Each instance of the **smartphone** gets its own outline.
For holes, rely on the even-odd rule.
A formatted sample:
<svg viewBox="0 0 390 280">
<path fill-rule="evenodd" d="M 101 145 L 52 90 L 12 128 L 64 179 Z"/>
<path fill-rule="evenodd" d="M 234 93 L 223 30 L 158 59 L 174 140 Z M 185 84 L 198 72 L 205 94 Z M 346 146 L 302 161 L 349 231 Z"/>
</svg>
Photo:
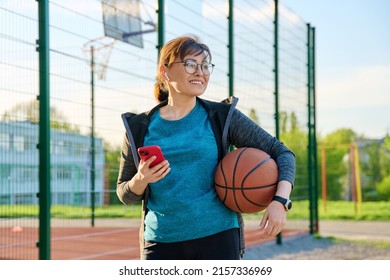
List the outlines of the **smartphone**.
<svg viewBox="0 0 390 280">
<path fill-rule="evenodd" d="M 157 145 L 153 145 L 151 146 L 147 146 L 141 147 L 138 149 L 138 153 L 140 157 L 143 161 L 145 161 L 152 156 L 156 156 L 156 158 L 150 165 L 150 167 L 152 167 L 165 160 L 165 159 L 162 153 L 161 148 Z"/>
</svg>

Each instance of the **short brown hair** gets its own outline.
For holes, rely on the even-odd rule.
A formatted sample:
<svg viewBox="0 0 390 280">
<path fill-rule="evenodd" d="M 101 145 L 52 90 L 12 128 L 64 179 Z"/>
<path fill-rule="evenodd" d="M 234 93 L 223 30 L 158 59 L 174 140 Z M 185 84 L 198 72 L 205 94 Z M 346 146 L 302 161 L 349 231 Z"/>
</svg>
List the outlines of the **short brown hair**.
<svg viewBox="0 0 390 280">
<path fill-rule="evenodd" d="M 170 66 L 175 60 L 178 56 L 182 61 L 187 55 L 191 54 L 198 55 L 203 53 L 207 53 L 207 57 L 209 62 L 211 62 L 211 53 L 209 47 L 201 42 L 200 38 L 194 35 L 184 36 L 178 37 L 166 43 L 161 49 L 158 63 L 157 68 L 157 79 L 154 90 L 155 100 L 162 102 L 168 98 L 168 90 L 165 83 L 163 78 L 161 76 L 160 69 L 163 65 Z"/>
</svg>

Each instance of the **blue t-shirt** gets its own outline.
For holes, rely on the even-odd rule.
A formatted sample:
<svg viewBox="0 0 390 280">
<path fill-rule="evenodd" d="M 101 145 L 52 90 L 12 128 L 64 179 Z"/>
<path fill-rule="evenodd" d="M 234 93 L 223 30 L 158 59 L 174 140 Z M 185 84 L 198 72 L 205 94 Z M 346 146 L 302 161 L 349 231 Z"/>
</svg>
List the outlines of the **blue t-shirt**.
<svg viewBox="0 0 390 280">
<path fill-rule="evenodd" d="M 193 110 L 182 119 L 173 121 L 167 120 L 160 117 L 160 112 L 156 111 L 152 116 L 148 131 L 144 140 L 144 145 L 159 145 L 165 157 L 169 162 L 171 170 L 167 176 L 158 182 L 150 184 L 150 196 L 148 202 L 148 210 L 145 220 L 145 228 L 144 237 L 146 241 L 163 242 L 175 242 L 189 240 L 208 236 L 229 229 L 239 227 L 236 213 L 224 206 L 218 197 L 214 188 L 214 176 L 218 160 L 217 143 L 206 111 L 198 102 Z"/>
</svg>

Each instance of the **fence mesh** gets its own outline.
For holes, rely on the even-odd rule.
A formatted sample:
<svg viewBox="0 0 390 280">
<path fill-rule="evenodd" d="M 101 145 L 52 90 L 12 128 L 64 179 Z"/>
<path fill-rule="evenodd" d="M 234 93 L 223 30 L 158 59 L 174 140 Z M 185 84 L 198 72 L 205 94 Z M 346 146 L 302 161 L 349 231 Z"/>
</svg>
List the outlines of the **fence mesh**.
<svg viewBox="0 0 390 280">
<path fill-rule="evenodd" d="M 53 259 L 85 258 L 129 258 L 129 249 L 117 249 L 110 253 L 107 248 L 102 248 L 90 255 L 80 249 L 79 239 L 86 243 L 93 236 L 109 237 L 130 227 L 129 219 L 140 216 L 139 205 L 125 207 L 119 203 L 115 193 L 119 152 L 124 133 L 120 114 L 124 112 L 142 112 L 154 106 L 153 92 L 158 52 L 157 32 L 143 34 L 143 49 L 118 41 L 103 38 L 102 5 L 101 0 L 50 0 L 50 60 L 51 194 L 52 202 L 51 215 Z M 0 130 L 0 259 L 37 259 L 39 254 L 36 245 L 38 237 L 38 151 L 39 103 L 37 99 L 39 86 L 38 53 L 36 49 L 38 18 L 38 5 L 36 1 L 25 0 L 15 1 L 8 0 L 0 2 L 0 71 L 1 75 Z M 275 134 L 274 49 L 274 1 L 236 0 L 234 4 L 234 46 L 234 95 L 240 99 L 238 107 L 272 134 Z M 281 127 L 281 139 L 295 151 L 297 156 L 297 178 L 295 195 L 297 199 L 307 199 L 307 173 L 304 158 L 307 154 L 307 54 L 306 23 L 295 14 L 280 4 L 280 63 L 280 118 L 285 121 Z M 229 88 L 228 23 L 228 0 L 193 0 L 190 5 L 178 0 L 166 0 L 165 5 L 165 41 L 184 34 L 196 34 L 211 48 L 215 69 L 204 98 L 219 101 L 228 97 Z M 143 20 L 157 22 L 156 0 L 140 0 L 140 13 Z M 291 142 L 292 133 L 301 133 L 302 143 Z M 92 140 L 94 144 L 94 169 L 92 173 Z M 80 255 L 71 255 L 68 251 L 80 251 Z M 138 244 L 138 239 L 130 240 L 132 246 Z M 92 232 L 85 232 L 85 228 L 92 228 Z M 92 123 L 94 133 L 91 137 Z"/>
<path fill-rule="evenodd" d="M 308 81 L 307 72 L 308 59 L 307 46 L 307 25 L 301 18 L 286 7 L 282 5 L 279 8 L 280 15 L 279 20 L 279 97 L 280 128 L 281 140 L 295 152 L 297 174 L 294 191 L 294 199 L 307 199 L 308 195 L 307 156 L 308 136 L 308 131 L 307 127 L 308 121 L 308 106 L 307 85 Z"/>
</svg>

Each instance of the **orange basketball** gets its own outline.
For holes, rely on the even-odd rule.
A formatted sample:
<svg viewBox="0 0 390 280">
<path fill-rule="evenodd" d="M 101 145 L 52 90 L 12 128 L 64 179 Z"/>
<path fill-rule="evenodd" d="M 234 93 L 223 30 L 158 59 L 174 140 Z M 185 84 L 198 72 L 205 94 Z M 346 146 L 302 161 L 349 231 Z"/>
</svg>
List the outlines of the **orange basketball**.
<svg viewBox="0 0 390 280">
<path fill-rule="evenodd" d="M 278 171 L 276 163 L 268 154 L 261 150 L 253 148 L 239 148 L 227 154 L 219 163 L 216 170 L 215 179 L 215 185 L 216 191 L 219 197 L 225 205 L 236 212 L 247 213 L 252 213 L 264 210 L 270 203 L 276 192 L 278 177 Z"/>
</svg>

